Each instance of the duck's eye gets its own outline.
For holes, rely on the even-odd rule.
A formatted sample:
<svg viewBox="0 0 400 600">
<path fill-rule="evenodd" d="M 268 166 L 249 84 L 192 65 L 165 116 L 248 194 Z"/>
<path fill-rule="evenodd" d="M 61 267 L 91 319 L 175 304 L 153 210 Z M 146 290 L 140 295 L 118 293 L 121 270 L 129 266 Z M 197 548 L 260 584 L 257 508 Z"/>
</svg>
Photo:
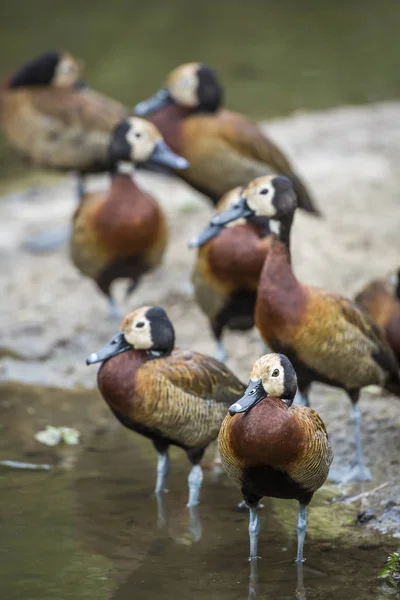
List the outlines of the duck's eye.
<svg viewBox="0 0 400 600">
<path fill-rule="evenodd" d="M 143 328 L 145 326 L 145 322 L 141 321 L 140 321 L 135 324 L 135 328 Z"/>
<path fill-rule="evenodd" d="M 135 135 L 136 138 L 141 138 L 142 136 L 143 135 L 139 132 L 136 132 Z"/>
<path fill-rule="evenodd" d="M 268 194 L 269 190 L 268 188 L 265 188 L 261 190 L 260 193 L 260 194 L 264 195 Z"/>
<path fill-rule="evenodd" d="M 279 373 L 279 369 L 274 369 L 273 374 L 272 372 L 272 377 L 278 377 Z"/>
</svg>

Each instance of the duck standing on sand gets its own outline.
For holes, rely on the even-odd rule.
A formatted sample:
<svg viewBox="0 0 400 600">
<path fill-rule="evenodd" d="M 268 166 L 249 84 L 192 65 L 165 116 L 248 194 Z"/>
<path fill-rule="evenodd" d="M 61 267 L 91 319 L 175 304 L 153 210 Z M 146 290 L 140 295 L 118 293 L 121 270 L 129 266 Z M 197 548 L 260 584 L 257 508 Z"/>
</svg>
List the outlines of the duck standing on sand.
<svg viewBox="0 0 400 600">
<path fill-rule="evenodd" d="M 110 290 L 111 283 L 119 278 L 129 278 L 131 282 L 128 288 L 128 294 L 134 290 L 142 276 L 160 264 L 167 244 L 167 224 L 164 213 L 156 200 L 138 186 L 132 176 L 135 163 L 150 161 L 178 169 L 187 167 L 187 161 L 177 155 L 166 145 L 156 127 L 147 121 L 131 116 L 117 125 L 112 134 L 109 150 L 109 160 L 111 167 L 111 188 L 106 192 L 96 192 L 84 194 L 74 215 L 70 247 L 72 261 L 81 273 L 93 279 L 101 291 L 109 300 L 111 317 L 119 321 L 119 312 Z"/>
<path fill-rule="evenodd" d="M 121 325 L 121 329 L 105 347 L 89 356 L 87 364 L 102 362 L 97 379 L 100 392 L 117 419 L 126 427 L 152 440 L 158 455 L 156 493 L 165 492 L 170 465 L 168 451 L 170 444 L 184 449 L 192 466 L 188 479 L 189 489 L 188 506 L 198 505 L 203 476 L 200 462 L 208 445 L 217 438 L 220 427 L 229 406 L 243 395 L 245 387 L 224 365 L 210 357 L 186 350 L 175 349 L 175 334 L 173 326 L 164 309 L 155 306 L 140 308 L 127 315 Z"/>
<path fill-rule="evenodd" d="M 190 162 L 190 168 L 178 175 L 216 204 L 223 195 L 236 186 L 244 186 L 256 177 L 270 173 L 282 174 L 291 178 L 298 198 L 300 208 L 315 214 L 320 214 L 308 190 L 283 153 L 261 130 L 257 125 L 241 114 L 223 109 L 223 90 L 215 71 L 206 65 L 199 63 L 182 64 L 168 75 L 165 85 L 151 98 L 137 104 L 134 110 L 138 116 L 147 116 L 159 129 L 165 140 L 172 149 Z"/>
</svg>

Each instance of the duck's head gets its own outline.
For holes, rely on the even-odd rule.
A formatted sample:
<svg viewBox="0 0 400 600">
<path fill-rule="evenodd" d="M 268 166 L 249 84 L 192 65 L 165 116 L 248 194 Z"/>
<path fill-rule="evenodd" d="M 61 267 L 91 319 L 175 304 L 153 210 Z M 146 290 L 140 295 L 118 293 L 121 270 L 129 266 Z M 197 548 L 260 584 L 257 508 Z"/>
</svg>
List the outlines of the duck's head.
<svg viewBox="0 0 400 600">
<path fill-rule="evenodd" d="M 189 243 L 189 248 L 194 248 L 202 246 L 219 235 L 221 231 L 225 228 L 225 225 L 216 225 L 211 221 L 198 236 L 195 236 Z M 216 208 L 216 213 L 221 214 L 237 205 L 241 197 L 242 186 L 238 186 L 226 193 L 219 201 Z M 226 227 L 229 227 L 245 223 L 245 219 L 239 219 L 226 224 Z"/>
<path fill-rule="evenodd" d="M 122 322 L 120 331 L 104 346 L 96 352 L 91 354 L 86 361 L 87 365 L 104 361 L 129 350 L 140 350 L 149 352 L 154 357 L 166 355 L 170 354 L 174 347 L 175 341 L 175 334 L 173 326 L 166 312 L 163 308 L 156 306 L 145 306 L 134 311 L 128 314 Z"/>
<path fill-rule="evenodd" d="M 268 397 L 275 397 L 280 399 L 288 406 L 292 405 L 297 389 L 297 379 L 295 371 L 290 361 L 286 356 L 281 354 L 272 353 L 263 356 L 254 363 L 250 376 L 250 381 L 243 397 L 232 405 L 229 409 L 230 416 L 247 412 L 262 400 Z"/>
<path fill-rule="evenodd" d="M 8 84 L 11 88 L 42 85 L 50 85 L 54 87 L 63 88 L 74 87 L 80 80 L 83 70 L 83 63 L 72 56 L 69 52 L 53 51 L 48 51 L 36 58 L 24 64 L 10 79 Z"/>
<path fill-rule="evenodd" d="M 109 148 L 109 156 L 111 165 L 115 166 L 119 163 L 127 163 L 134 164 L 148 162 L 156 163 L 176 169 L 186 169 L 190 164 L 182 157 L 174 153 L 164 141 L 157 127 L 148 121 L 137 117 L 129 117 L 116 125 L 113 131 Z"/>
<path fill-rule="evenodd" d="M 223 213 L 215 216 L 212 220 L 213 225 L 226 225 L 241 218 L 248 219 L 255 217 L 267 217 L 270 221 L 271 232 L 279 233 L 280 222 L 288 218 L 292 218 L 297 205 L 296 197 L 291 180 L 284 176 L 271 175 L 259 177 L 253 180 L 242 190 L 240 201 L 233 208 L 229 209 Z"/>
<path fill-rule="evenodd" d="M 135 114 L 142 116 L 150 114 L 169 104 L 175 104 L 181 107 L 196 111 L 212 113 L 218 110 L 222 104 L 223 100 L 223 89 L 214 70 L 204 64 L 195 62 L 184 64 L 176 68 L 169 74 L 163 87 L 153 96 L 148 99 L 137 104 L 134 109 Z"/>
</svg>

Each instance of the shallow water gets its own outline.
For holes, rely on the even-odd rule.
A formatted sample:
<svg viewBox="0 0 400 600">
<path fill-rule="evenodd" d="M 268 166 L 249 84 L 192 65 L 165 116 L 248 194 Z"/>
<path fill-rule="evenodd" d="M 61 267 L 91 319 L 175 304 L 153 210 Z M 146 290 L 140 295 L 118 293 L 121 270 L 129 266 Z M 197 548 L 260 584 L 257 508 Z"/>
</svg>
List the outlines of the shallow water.
<svg viewBox="0 0 400 600">
<path fill-rule="evenodd" d="M 226 88 L 228 106 L 260 119 L 304 109 L 317 109 L 344 104 L 372 102 L 396 98 L 399 90 L 398 64 L 400 52 L 395 44 L 400 24 L 400 4 L 391 0 L 372 0 L 340 2 L 313 0 L 250 0 L 245 3 L 228 0 L 198 3 L 191 0 L 148 0 L 139 4 L 128 0 L 98 0 L 95 4 L 72 0 L 63 3 L 41 0 L 39 4 L 25 0 L 2 0 L 0 8 L 0 81 L 27 59 L 49 48 L 67 48 L 86 62 L 87 79 L 93 87 L 130 105 L 154 92 L 170 69 L 183 62 L 200 60 L 216 67 Z M 0 145 L 0 182 L 27 175 L 26 170 L 2 141 Z"/>
<path fill-rule="evenodd" d="M 152 493 L 155 477 L 156 455 L 148 441 L 109 422 L 92 434 L 99 419 L 95 411 L 99 400 L 93 392 L 81 392 L 79 396 L 49 390 L 32 394 L 29 387 L 7 385 L 0 390 L 2 433 L 0 447 L 0 458 L 58 465 L 48 472 L 34 472 L 0 468 L 0 567 L 1 597 L 10 600 L 81 600 L 109 600 L 193 598 L 233 599 L 246 598 L 285 600 L 290 598 L 360 600 L 386 598 L 375 577 L 388 553 L 396 548 L 395 539 L 356 535 L 355 516 L 348 507 L 327 504 L 326 494 L 317 494 L 310 510 L 308 535 L 305 548 L 304 590 L 298 588 L 296 568 L 293 563 L 296 550 L 295 524 L 296 506 L 293 502 L 267 501 L 261 515 L 262 525 L 259 552 L 263 558 L 257 563 L 258 577 L 249 582 L 247 515 L 232 510 L 240 496 L 224 476 L 217 478 L 206 469 L 200 507 L 190 512 L 185 506 L 187 490 L 186 482 L 189 466 L 182 452 L 174 450 L 169 492 L 158 505 Z M 30 443 L 31 432 L 42 426 L 43 409 L 54 398 L 62 409 L 57 419 L 54 413 L 52 423 L 61 423 L 63 413 L 83 431 L 83 446 L 52 450 Z M 94 418 L 91 424 L 81 410 L 89 410 Z M 68 409 L 77 399 L 76 410 Z"/>
</svg>

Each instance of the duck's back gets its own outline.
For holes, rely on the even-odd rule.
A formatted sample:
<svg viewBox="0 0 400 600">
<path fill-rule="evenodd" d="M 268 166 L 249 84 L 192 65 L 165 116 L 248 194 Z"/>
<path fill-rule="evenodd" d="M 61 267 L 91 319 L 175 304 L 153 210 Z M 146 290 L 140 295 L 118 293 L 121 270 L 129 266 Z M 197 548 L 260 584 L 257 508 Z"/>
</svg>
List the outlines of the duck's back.
<svg viewBox="0 0 400 600">
<path fill-rule="evenodd" d="M 182 130 L 182 154 L 190 163 L 189 168 L 181 174 L 187 181 L 216 200 L 232 188 L 245 185 L 257 177 L 274 173 L 285 175 L 291 178 L 301 207 L 312 212 L 317 212 L 308 192 L 284 155 L 276 145 L 262 133 L 259 126 L 240 114 L 226 110 L 221 110 L 212 115 L 198 114 L 187 117 Z"/>
<path fill-rule="evenodd" d="M 2 127 L 11 144 L 26 157 L 38 165 L 62 170 L 101 171 L 107 167 L 107 151 L 112 128 L 128 114 L 127 109 L 119 103 L 92 90 L 69 88 L 64 89 L 47 86 L 14 88 L 3 88 L 0 93 L 0 119 Z"/>
</svg>

